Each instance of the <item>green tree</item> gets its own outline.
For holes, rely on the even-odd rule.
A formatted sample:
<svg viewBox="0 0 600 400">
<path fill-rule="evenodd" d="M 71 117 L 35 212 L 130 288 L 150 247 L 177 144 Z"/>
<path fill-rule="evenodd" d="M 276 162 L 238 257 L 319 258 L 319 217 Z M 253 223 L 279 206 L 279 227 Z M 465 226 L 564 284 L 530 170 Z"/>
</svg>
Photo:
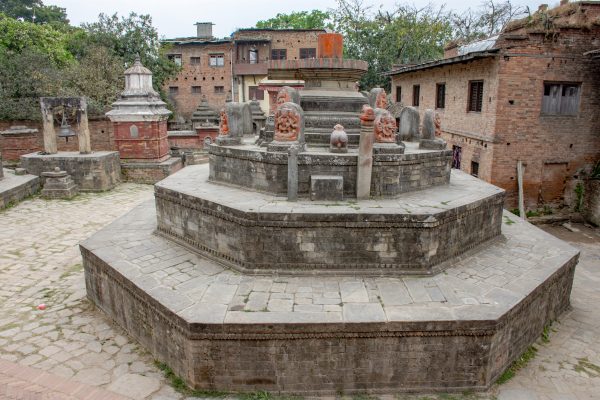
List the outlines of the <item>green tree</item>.
<svg viewBox="0 0 600 400">
<path fill-rule="evenodd" d="M 112 54 L 124 61 L 126 65 L 130 65 L 139 53 L 142 63 L 153 72 L 153 81 L 155 89 L 162 93 L 162 85 L 165 80 L 175 75 L 180 69 L 166 58 L 165 51 L 160 42 L 157 31 L 152 24 L 152 18 L 148 15 L 140 15 L 132 13 L 127 17 L 119 18 L 117 14 L 110 16 L 101 13 L 97 22 L 81 25 L 86 32 L 71 43 L 72 51 L 85 54 L 85 47 L 91 44 L 105 47 L 111 50 Z M 167 97 L 163 95 L 163 100 Z"/>
<path fill-rule="evenodd" d="M 333 26 L 330 20 L 331 18 L 328 12 L 318 10 L 293 12 L 288 14 L 278 13 L 275 17 L 265 20 L 258 21 L 256 24 L 256 28 L 289 29 L 321 29 L 332 28 Z"/>
<path fill-rule="evenodd" d="M 362 0 L 338 0 L 338 7 L 333 12 L 333 20 L 336 31 L 342 33 L 345 38 L 344 49 L 345 57 L 359 59 L 369 62 L 369 69 L 360 82 L 361 89 L 368 90 L 377 86 L 384 87 L 389 91 L 390 87 L 389 78 L 382 74 L 391 70 L 395 63 L 417 63 L 442 57 L 444 43 L 452 37 L 452 29 L 443 6 L 438 7 L 431 5 L 420 8 L 408 5 L 397 5 L 394 10 L 388 11 L 381 8 L 375 10 L 370 6 L 366 6 Z"/>
<path fill-rule="evenodd" d="M 48 6 L 44 5 L 41 0 L 0 0 L 0 13 L 3 13 L 12 18 L 40 24 L 47 23 L 54 23 L 67 24 L 70 22 L 67 18 L 66 9 L 52 5 Z"/>
</svg>

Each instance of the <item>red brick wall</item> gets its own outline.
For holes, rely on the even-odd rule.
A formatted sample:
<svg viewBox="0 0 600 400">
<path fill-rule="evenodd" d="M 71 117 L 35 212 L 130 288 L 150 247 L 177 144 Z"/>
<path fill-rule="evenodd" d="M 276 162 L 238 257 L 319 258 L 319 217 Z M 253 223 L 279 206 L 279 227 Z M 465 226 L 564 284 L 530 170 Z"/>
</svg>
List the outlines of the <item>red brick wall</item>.
<svg viewBox="0 0 600 400">
<path fill-rule="evenodd" d="M 507 49 L 499 62 L 499 77 L 501 84 L 498 92 L 499 104 L 495 130 L 497 143 L 494 158 L 492 183 L 508 189 L 507 203 L 513 205 L 517 202 L 516 163 L 520 158 L 526 164 L 524 182 L 526 205 L 530 207 L 560 203 L 563 199 L 568 203 L 573 196 L 573 179 L 581 176 L 581 169 L 592 164 L 600 158 L 600 83 L 598 76 L 600 61 L 594 61 L 582 55 L 586 51 L 600 46 L 600 28 L 591 31 L 571 30 L 561 32 L 558 37 L 551 39 L 542 34 L 536 35 L 530 34 L 529 39 L 516 48 Z M 581 83 L 580 103 L 577 115 L 542 115 L 541 107 L 545 81 Z M 564 198 L 557 198 L 555 193 L 565 191 Z"/>
<path fill-rule="evenodd" d="M 114 122 L 115 141 L 122 160 L 138 160 L 155 161 L 164 159 L 168 157 L 169 147 L 167 137 L 167 121 L 151 121 L 147 122 Z M 132 136 L 131 128 L 134 124 L 138 129 L 138 133 L 137 137 Z"/>
<path fill-rule="evenodd" d="M 168 54 L 182 54 L 182 69 L 178 76 L 166 82 L 163 87 L 166 93 L 169 94 L 169 87 L 178 87 L 178 94 L 169 96 L 176 109 L 178 114 L 189 120 L 193 112 L 197 107 L 202 99 L 202 95 L 206 95 L 209 105 L 218 110 L 224 105 L 228 92 L 232 90 L 231 54 L 233 43 L 221 43 L 220 44 L 186 45 L 175 45 Z M 224 66 L 218 67 L 209 66 L 210 54 L 220 54 L 224 54 Z M 191 57 L 200 57 L 200 65 L 191 65 Z M 200 86 L 201 93 L 192 93 L 192 86 Z M 223 93 L 215 93 L 215 86 L 224 86 Z"/>
<path fill-rule="evenodd" d="M 497 63 L 495 58 L 489 58 L 472 61 L 467 63 L 450 65 L 443 67 L 403 74 L 392 77 L 392 99 L 396 99 L 397 86 L 401 86 L 402 98 L 401 104 L 408 106 L 413 106 L 413 85 L 420 85 L 420 104 L 418 108 L 422 120 L 426 109 L 434 109 L 441 115 L 443 134 L 443 138 L 448 141 L 450 149 L 455 144 L 462 148 L 461 170 L 471 174 L 471 161 L 479 162 L 479 177 L 490 182 L 492 174 L 492 146 L 494 135 L 496 106 L 497 102 Z M 467 108 L 469 84 L 471 80 L 484 80 L 482 112 L 468 112 Z M 446 83 L 445 109 L 435 109 L 436 87 L 437 83 Z"/>
<path fill-rule="evenodd" d="M 43 131 L 41 122 L 35 121 L 0 121 L 0 131 L 3 131 L 14 125 L 24 125 L 30 128 L 38 129 L 37 134 L 17 135 L 19 136 L 8 135 L 4 136 L 0 134 L 0 147 L 5 161 L 18 161 L 21 155 L 43 150 Z M 100 118 L 102 119 L 89 119 L 92 151 L 109 151 L 116 150 L 113 131 L 112 124 L 108 119 Z M 57 138 L 58 151 L 78 151 L 78 144 L 77 137 L 72 137 L 67 143 L 65 139 Z"/>
<path fill-rule="evenodd" d="M 398 75 L 392 78 L 392 98 L 396 98 L 396 85 L 402 85 L 402 100 L 405 105 L 412 105 L 412 84 L 421 84 L 421 113 L 427 108 L 435 108 L 435 82 L 446 82 L 446 108 L 441 110 L 443 135 L 451 147 L 457 145 L 462 147 L 462 170 L 471 173 L 471 161 L 479 162 L 479 177 L 507 190 L 506 207 L 515 207 L 517 203 L 517 160 L 525 162 L 524 187 L 526 207 L 537 208 L 545 204 L 556 205 L 563 202 L 569 204 L 574 196 L 573 189 L 582 172 L 600 158 L 600 83 L 598 79 L 599 61 L 593 61 L 582 53 L 600 47 L 600 27 L 590 29 L 563 29 L 557 34 L 549 35 L 520 31 L 510 32 L 514 40 L 503 39 L 496 44 L 502 49 L 497 57 Z M 549 116 L 540 114 L 545 81 L 582 83 L 578 115 Z M 482 113 L 467 113 L 468 80 L 484 79 L 484 98 Z"/>
</svg>

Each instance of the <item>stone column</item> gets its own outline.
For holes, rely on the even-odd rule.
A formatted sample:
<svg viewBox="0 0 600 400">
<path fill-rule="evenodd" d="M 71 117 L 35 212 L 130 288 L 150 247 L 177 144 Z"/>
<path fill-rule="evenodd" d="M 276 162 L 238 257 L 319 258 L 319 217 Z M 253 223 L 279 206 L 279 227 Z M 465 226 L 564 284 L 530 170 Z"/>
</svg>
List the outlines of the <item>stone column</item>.
<svg viewBox="0 0 600 400">
<path fill-rule="evenodd" d="M 372 170 L 373 156 L 374 132 L 374 127 L 373 123 L 375 116 L 372 108 L 364 105 L 363 112 L 360 117 L 361 121 L 361 126 L 359 146 L 359 151 L 357 167 L 357 199 L 361 200 L 368 199 L 370 196 Z"/>
<path fill-rule="evenodd" d="M 294 143 L 288 150 L 288 178 L 287 183 L 288 197 L 288 201 L 297 201 L 298 197 L 298 155 L 300 147 Z"/>
<path fill-rule="evenodd" d="M 48 154 L 57 154 L 57 140 L 56 133 L 54 127 L 53 113 L 51 108 L 46 108 L 44 104 L 42 99 L 40 99 L 41 110 L 42 114 L 43 126 L 43 130 L 44 152 Z"/>
<path fill-rule="evenodd" d="M 79 150 L 80 154 L 87 154 L 91 153 L 91 140 L 89 128 L 88 123 L 87 108 L 87 104 L 86 100 L 83 96 L 80 101 L 80 118 L 78 138 Z"/>
</svg>

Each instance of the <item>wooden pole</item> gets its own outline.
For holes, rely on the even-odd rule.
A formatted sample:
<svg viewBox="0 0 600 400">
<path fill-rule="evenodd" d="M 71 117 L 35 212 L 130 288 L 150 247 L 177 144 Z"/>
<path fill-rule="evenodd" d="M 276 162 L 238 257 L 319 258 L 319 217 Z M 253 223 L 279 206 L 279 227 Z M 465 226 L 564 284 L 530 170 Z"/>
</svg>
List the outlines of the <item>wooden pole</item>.
<svg viewBox="0 0 600 400">
<path fill-rule="evenodd" d="M 519 159 L 517 163 L 518 195 L 518 202 L 520 217 L 525 220 L 527 219 L 526 216 L 524 204 L 523 180 L 524 168 L 522 161 Z"/>
<path fill-rule="evenodd" d="M 43 124 L 43 132 L 44 152 L 48 154 L 57 154 L 57 142 L 56 133 L 54 129 L 54 125 L 53 114 L 52 109 L 45 107 L 44 103 L 42 97 L 40 100 Z"/>
<path fill-rule="evenodd" d="M 88 124 L 87 105 L 86 100 L 83 96 L 80 101 L 80 119 L 78 137 L 79 150 L 80 154 L 87 154 L 91 153 L 91 141 L 89 128 Z"/>
</svg>

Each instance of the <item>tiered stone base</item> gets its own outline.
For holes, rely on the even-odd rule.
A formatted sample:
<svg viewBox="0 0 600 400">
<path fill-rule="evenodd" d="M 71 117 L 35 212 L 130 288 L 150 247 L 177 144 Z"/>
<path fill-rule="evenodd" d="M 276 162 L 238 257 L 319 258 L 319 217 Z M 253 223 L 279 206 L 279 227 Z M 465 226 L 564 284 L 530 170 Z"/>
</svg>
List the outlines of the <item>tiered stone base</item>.
<svg viewBox="0 0 600 400">
<path fill-rule="evenodd" d="M 44 172 L 52 171 L 57 167 L 61 170 L 66 171 L 73 179 L 81 192 L 93 192 L 104 191 L 112 189 L 121 181 L 121 170 L 119 153 L 115 151 L 99 151 L 88 154 L 81 154 L 78 152 L 59 152 L 56 154 L 48 154 L 32 153 L 21 156 L 21 166 L 26 169 L 28 173 L 39 176 Z"/>
<path fill-rule="evenodd" d="M 14 204 L 36 193 L 40 190 L 40 181 L 39 177 L 32 175 L 15 175 L 13 171 L 8 169 L 4 169 L 3 178 L 0 178 L 0 210 Z"/>
<path fill-rule="evenodd" d="M 558 317 L 568 305 L 578 251 L 507 212 L 503 215 L 502 238 L 455 259 L 445 272 L 432 277 L 323 277 L 248 276 L 230 270 L 155 234 L 156 220 L 152 202 L 143 204 L 81 244 L 88 297 L 158 359 L 165 362 L 190 385 L 198 389 L 233 391 L 265 390 L 299 394 L 376 393 L 411 391 L 457 391 L 487 388 L 541 333 L 545 325 Z"/>
<path fill-rule="evenodd" d="M 312 201 L 308 199 L 291 202 L 269 195 L 208 182 L 208 165 L 191 166 L 156 184 L 155 191 L 159 232 L 227 265 L 247 273 L 273 273 L 286 274 L 318 272 L 332 274 L 346 273 L 367 274 L 430 274 L 444 267 L 439 263 L 499 235 L 504 191 L 459 171 L 453 170 L 451 184 L 409 193 L 393 198 L 358 201 Z"/>
<path fill-rule="evenodd" d="M 177 157 L 171 157 L 161 162 L 158 161 L 154 162 L 133 162 L 125 161 L 121 162 L 121 172 L 124 181 L 129 182 L 153 184 L 173 174 L 183 168 L 183 163 L 181 158 Z"/>
<path fill-rule="evenodd" d="M 375 197 L 392 196 L 411 191 L 448 184 L 450 177 L 452 150 L 418 150 L 418 143 L 406 143 L 405 154 L 374 154 L 371 187 L 371 195 Z M 239 146 L 225 146 L 211 145 L 209 149 L 210 155 L 210 180 L 247 188 L 253 190 L 279 195 L 287 195 L 287 152 L 270 152 L 258 146 L 247 143 Z M 356 197 L 357 164 L 358 154 L 355 149 L 345 154 L 335 154 L 310 148 L 308 152 L 301 152 L 298 157 L 298 193 L 300 197 L 310 197 L 311 175 L 338 175 L 343 177 L 344 197 L 349 198 Z"/>
</svg>

